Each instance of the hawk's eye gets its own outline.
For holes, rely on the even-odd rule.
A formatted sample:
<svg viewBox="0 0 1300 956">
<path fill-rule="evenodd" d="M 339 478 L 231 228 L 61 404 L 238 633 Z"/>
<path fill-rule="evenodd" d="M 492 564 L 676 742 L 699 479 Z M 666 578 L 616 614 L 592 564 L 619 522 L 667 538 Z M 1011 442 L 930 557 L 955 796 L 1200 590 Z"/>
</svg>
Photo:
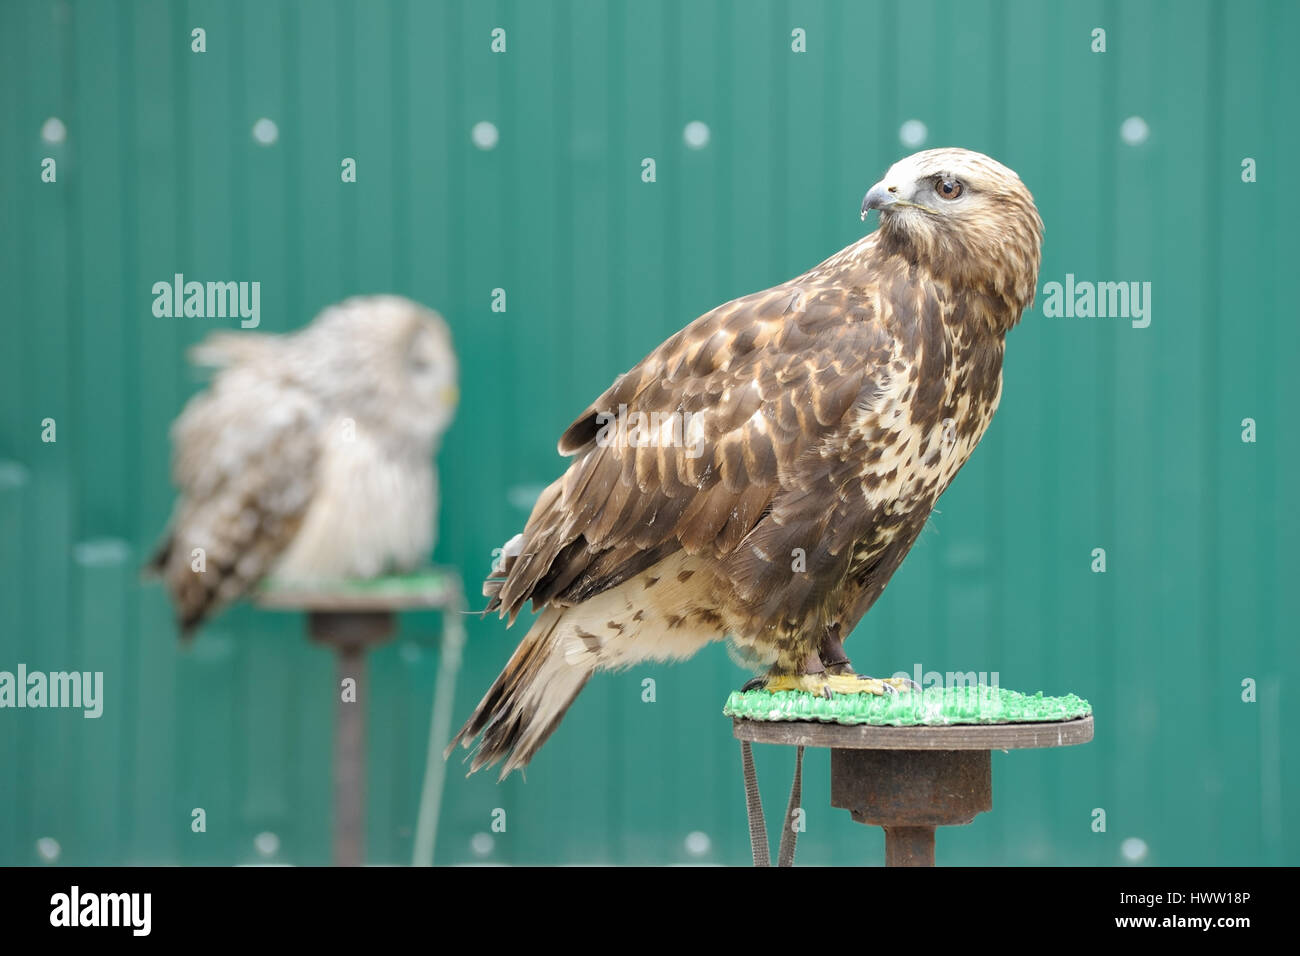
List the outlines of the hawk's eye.
<svg viewBox="0 0 1300 956">
<path fill-rule="evenodd" d="M 942 178 L 935 181 L 935 191 L 942 198 L 948 200 L 953 200 L 959 197 L 963 191 L 963 187 L 961 183 L 954 179 L 944 179 Z"/>
</svg>

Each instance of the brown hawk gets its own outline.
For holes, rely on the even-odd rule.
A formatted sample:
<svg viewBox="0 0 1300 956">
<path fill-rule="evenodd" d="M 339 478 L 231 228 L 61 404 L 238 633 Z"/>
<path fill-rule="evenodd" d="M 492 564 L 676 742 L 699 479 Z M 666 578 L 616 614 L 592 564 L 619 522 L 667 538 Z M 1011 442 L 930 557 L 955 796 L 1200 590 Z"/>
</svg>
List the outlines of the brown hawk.
<svg viewBox="0 0 1300 956">
<path fill-rule="evenodd" d="M 853 673 L 840 642 L 875 602 L 917 538 L 937 500 L 979 442 L 1000 400 L 1005 335 L 1034 299 L 1043 227 L 1031 195 L 1014 171 L 977 152 L 951 148 L 924 151 L 901 160 L 866 194 L 861 211 L 880 210 L 880 228 L 795 279 L 716 307 L 670 338 L 619 379 L 562 434 L 558 451 L 573 459 L 564 475 L 545 490 L 484 587 L 489 609 L 514 620 L 527 601 L 541 613 L 450 748 L 482 736 L 471 769 L 504 760 L 502 777 L 531 760 L 593 673 L 651 660 L 683 658 L 724 636 L 771 666 L 763 682 L 770 690 L 887 693 L 892 685 Z"/>
</svg>

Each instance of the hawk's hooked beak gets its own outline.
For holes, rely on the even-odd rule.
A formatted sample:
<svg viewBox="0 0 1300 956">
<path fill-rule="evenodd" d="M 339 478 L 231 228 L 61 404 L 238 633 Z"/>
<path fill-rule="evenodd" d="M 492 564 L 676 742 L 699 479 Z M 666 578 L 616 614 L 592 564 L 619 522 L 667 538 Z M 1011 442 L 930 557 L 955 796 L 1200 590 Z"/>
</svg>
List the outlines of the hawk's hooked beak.
<svg viewBox="0 0 1300 956">
<path fill-rule="evenodd" d="M 868 191 L 863 200 L 861 208 L 861 217 L 864 221 L 867 213 L 872 210 L 882 210 L 900 202 L 896 194 L 897 187 L 888 187 L 883 181 L 876 184 Z"/>
</svg>

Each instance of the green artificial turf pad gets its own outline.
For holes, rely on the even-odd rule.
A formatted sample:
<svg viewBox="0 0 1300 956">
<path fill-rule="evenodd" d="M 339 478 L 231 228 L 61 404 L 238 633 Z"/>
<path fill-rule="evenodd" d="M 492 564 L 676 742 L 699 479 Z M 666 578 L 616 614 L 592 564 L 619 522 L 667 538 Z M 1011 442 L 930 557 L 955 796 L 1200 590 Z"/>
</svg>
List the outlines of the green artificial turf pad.
<svg viewBox="0 0 1300 956">
<path fill-rule="evenodd" d="M 816 721 L 853 725 L 860 724 L 890 726 L 940 726 L 958 724 L 984 724 L 1063 721 L 1088 716 L 1093 712 L 1088 702 L 1072 694 L 1055 697 L 1044 696 L 1041 692 L 1030 695 L 998 687 L 977 686 L 941 689 L 937 687 L 882 696 L 867 694 L 836 694 L 829 699 L 803 691 L 770 692 L 761 689 L 730 693 L 723 711 L 725 716 L 762 721 Z"/>
</svg>

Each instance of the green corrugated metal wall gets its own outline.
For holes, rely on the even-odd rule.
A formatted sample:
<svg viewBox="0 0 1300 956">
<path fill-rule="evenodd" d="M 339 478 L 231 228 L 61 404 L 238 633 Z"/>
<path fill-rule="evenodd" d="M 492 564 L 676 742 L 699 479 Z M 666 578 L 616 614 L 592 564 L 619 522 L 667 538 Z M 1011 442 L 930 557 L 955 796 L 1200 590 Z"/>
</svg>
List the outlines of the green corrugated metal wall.
<svg viewBox="0 0 1300 956">
<path fill-rule="evenodd" d="M 662 338 L 720 301 L 783 281 L 860 236 L 860 195 L 901 154 L 900 124 L 922 119 L 929 144 L 979 148 L 1013 165 L 1034 191 L 1047 227 L 1042 283 L 1065 278 L 1151 281 L 1152 323 L 1044 317 L 1040 303 L 1010 337 L 1003 404 L 992 429 L 851 648 L 860 667 L 997 671 L 1004 686 L 1086 695 L 1098 711 L 1097 740 L 1083 748 L 995 756 L 995 812 L 939 838 L 940 863 L 1118 863 L 1130 837 L 1154 864 L 1300 863 L 1295 736 L 1281 724 L 1297 675 L 1295 619 L 1283 603 L 1297 574 L 1296 306 L 1281 294 L 1299 253 L 1289 159 L 1300 151 L 1291 103 L 1300 89 L 1297 3 L 581 2 L 3 2 L 0 6 L 0 304 L 4 321 L 0 366 L 0 668 L 104 670 L 107 702 L 99 721 L 66 711 L 0 711 L 0 863 L 39 863 L 38 839 L 56 839 L 64 863 L 256 861 L 255 834 L 276 833 L 278 862 L 327 863 L 333 662 L 303 639 L 301 619 L 237 608 L 205 629 L 189 652 L 178 648 L 162 592 L 139 583 L 136 569 L 169 513 L 167 425 L 198 385 L 181 352 L 221 320 L 154 318 L 150 286 L 173 275 L 262 282 L 263 329 L 294 329 L 327 303 L 357 292 L 397 291 L 438 307 L 452 323 L 464 372 L 462 409 L 440 457 L 444 494 L 438 560 L 459 566 L 472 587 L 560 465 L 553 443 L 575 413 Z M 744 676 L 717 646 L 687 664 L 594 679 L 524 780 L 449 777 L 438 845 L 440 862 L 745 862 L 748 857 L 736 747 L 719 707 Z M 437 615 L 415 614 L 373 659 L 369 855 L 374 862 L 409 861 L 437 657 Z M 829 807 L 827 756 L 808 757 L 802 863 L 879 860 L 881 838 Z M 463 719 L 519 636 L 473 618 L 455 713 Z M 783 802 L 793 755 L 761 749 L 758 762 L 772 812 Z M 1129 115 L 1145 119 L 1150 138 L 1128 146 L 1118 130 Z M 697 119 L 711 128 L 706 148 L 687 149 L 682 127 Z M 483 120 L 500 130 L 496 149 L 476 149 L 470 130 Z M 260 116 L 278 124 L 279 140 L 264 147 L 249 132 Z M 47 117 L 65 123 L 66 142 L 41 140 Z M 499 806 L 508 826 L 477 852 Z M 340 183 L 340 160 L 357 158 L 359 182 Z M 190 52 L 191 28 L 207 29 L 207 53 Z M 58 183 L 40 182 L 43 157 L 57 159 Z M 1241 182 L 1242 158 L 1258 160 L 1259 182 Z M 489 51 L 492 28 L 507 29 L 507 53 Z M 1092 28 L 1107 29 L 1107 53 L 1090 51 Z M 192 808 L 207 810 L 207 833 L 190 832 Z M 791 53 L 792 28 L 807 30 L 807 53 Z M 642 158 L 657 159 L 657 183 L 641 182 Z M 1242 679 L 1258 681 L 1258 703 L 1241 702 Z M 657 679 L 657 702 L 641 702 L 642 678 Z M 1258 421 L 1258 443 L 1240 441 L 1245 417 Z M 687 852 L 688 833 L 709 837 L 702 856 Z M 57 443 L 39 440 L 45 417 L 57 420 Z M 507 312 L 490 311 L 494 288 L 507 290 Z M 1097 547 L 1107 550 L 1107 573 L 1089 570 Z M 1106 833 L 1092 831 L 1094 808 L 1107 811 Z"/>
</svg>

